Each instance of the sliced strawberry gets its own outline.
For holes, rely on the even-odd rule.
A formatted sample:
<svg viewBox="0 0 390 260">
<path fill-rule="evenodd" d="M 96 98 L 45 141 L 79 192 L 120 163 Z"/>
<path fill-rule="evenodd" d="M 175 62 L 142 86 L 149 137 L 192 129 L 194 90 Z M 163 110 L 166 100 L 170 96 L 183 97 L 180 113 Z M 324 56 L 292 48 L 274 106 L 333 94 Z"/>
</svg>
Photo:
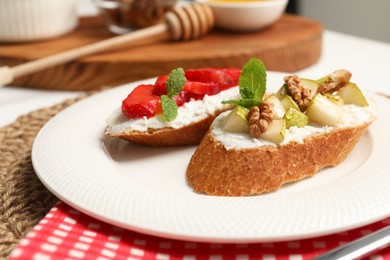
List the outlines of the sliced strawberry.
<svg viewBox="0 0 390 260">
<path fill-rule="evenodd" d="M 173 96 L 172 98 L 176 103 L 178 106 L 182 106 L 184 103 L 188 102 L 191 98 L 189 97 L 189 93 L 185 91 L 181 91 L 177 96 Z"/>
<path fill-rule="evenodd" d="M 187 79 L 187 81 L 184 85 L 183 89 L 188 92 L 198 95 L 203 96 L 207 94 L 208 95 L 214 95 L 218 93 L 219 91 L 219 87 L 217 83 L 211 82 L 210 83 L 200 82 L 188 81 Z M 163 95 L 167 94 L 166 86 L 167 78 L 168 80 L 168 75 L 164 75 L 158 77 L 155 83 L 155 86 L 153 90 L 153 94 L 158 95 Z"/>
<path fill-rule="evenodd" d="M 240 74 L 241 70 L 233 68 L 221 69 L 208 68 L 204 69 L 189 69 L 185 71 L 186 81 L 183 88 L 178 95 L 172 97 L 178 106 L 181 106 L 192 99 L 197 100 L 203 99 L 204 95 L 214 95 L 225 89 L 229 88 L 238 84 Z M 150 118 L 162 112 L 161 100 L 160 95 L 167 95 L 166 84 L 169 75 L 163 75 L 158 77 L 154 85 L 141 85 L 135 88 L 122 103 L 122 110 L 125 116 L 129 118 L 138 118 L 145 117 Z"/>
<path fill-rule="evenodd" d="M 167 93 L 166 88 L 166 84 L 168 77 L 168 75 L 161 75 L 163 76 L 159 76 L 156 81 L 154 86 L 153 93 L 154 94 L 159 96 L 168 94 Z"/>
<path fill-rule="evenodd" d="M 186 96 L 188 101 L 187 102 L 191 101 L 192 100 L 202 100 L 204 96 L 205 95 L 201 95 L 193 93 L 187 92 Z"/>
<path fill-rule="evenodd" d="M 154 85 L 140 85 L 134 89 L 122 103 L 122 111 L 126 117 L 131 118 L 140 118 L 145 117 L 149 118 L 154 116 L 162 112 L 161 101 L 160 96 L 154 95 L 152 92 Z"/>
<path fill-rule="evenodd" d="M 219 89 L 219 85 L 216 83 L 211 82 L 211 83 L 196 82 L 192 81 L 187 81 L 184 85 L 184 90 L 188 91 L 188 92 L 202 96 L 206 95 L 213 95 L 217 94 L 220 90 Z"/>
<path fill-rule="evenodd" d="M 211 83 L 211 82 L 218 83 L 220 90 L 223 90 L 238 85 L 239 79 L 242 70 L 235 68 L 203 68 L 201 69 L 186 69 L 185 74 L 187 80 L 200 82 Z"/>
</svg>

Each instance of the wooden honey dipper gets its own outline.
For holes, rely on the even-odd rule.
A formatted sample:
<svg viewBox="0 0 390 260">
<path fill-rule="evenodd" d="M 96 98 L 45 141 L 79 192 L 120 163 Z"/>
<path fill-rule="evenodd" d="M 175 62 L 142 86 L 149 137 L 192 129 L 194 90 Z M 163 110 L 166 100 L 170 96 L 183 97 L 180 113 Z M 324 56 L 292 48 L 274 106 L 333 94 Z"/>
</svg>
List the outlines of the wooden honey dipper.
<svg viewBox="0 0 390 260">
<path fill-rule="evenodd" d="M 196 3 L 194 4 L 187 4 L 180 8 L 175 8 L 165 14 L 165 23 L 158 24 L 153 26 L 131 32 L 123 35 L 117 36 L 78 48 L 56 54 L 33 61 L 11 67 L 7 66 L 0 67 L 0 87 L 11 83 L 15 78 L 23 76 L 45 69 L 71 61 L 81 57 L 106 50 L 125 44 L 148 38 L 155 38 L 159 40 L 165 40 L 169 39 L 177 41 L 184 41 L 196 39 L 205 35 L 211 30 L 214 25 L 214 17 L 212 11 L 209 6 L 202 4 Z"/>
</svg>

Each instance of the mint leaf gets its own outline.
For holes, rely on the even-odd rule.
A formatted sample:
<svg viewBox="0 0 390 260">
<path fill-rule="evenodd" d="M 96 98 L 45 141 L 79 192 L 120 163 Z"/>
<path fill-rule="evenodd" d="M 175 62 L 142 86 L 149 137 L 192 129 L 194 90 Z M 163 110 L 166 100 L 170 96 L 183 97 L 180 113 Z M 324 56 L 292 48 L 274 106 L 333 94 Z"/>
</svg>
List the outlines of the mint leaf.
<svg viewBox="0 0 390 260">
<path fill-rule="evenodd" d="M 241 73 L 239 80 L 239 90 L 242 100 L 235 100 L 223 101 L 222 104 L 230 104 L 242 106 L 249 109 L 254 106 L 257 106 L 262 100 L 264 94 L 266 90 L 266 69 L 262 61 L 256 58 L 252 58 L 245 64 Z"/>
<path fill-rule="evenodd" d="M 254 106 L 256 106 L 260 103 L 257 100 L 253 99 L 243 99 L 239 100 L 236 100 L 222 101 L 223 104 L 229 104 L 237 106 L 241 106 L 249 109 L 253 107 Z"/>
<path fill-rule="evenodd" d="M 251 98 L 255 97 L 255 94 L 249 89 L 241 88 L 239 89 L 241 97 L 246 98 Z"/>
<path fill-rule="evenodd" d="M 178 68 L 173 70 L 169 73 L 166 85 L 167 93 L 168 96 L 170 97 L 178 95 L 179 93 L 182 89 L 183 88 L 186 81 L 185 73 L 183 69 L 182 68 Z"/>
<path fill-rule="evenodd" d="M 185 73 L 183 69 L 182 68 L 178 68 L 173 70 L 169 73 L 168 78 L 166 84 L 167 95 L 163 95 L 160 97 L 164 116 L 167 121 L 171 121 L 175 119 L 177 117 L 178 113 L 178 107 L 176 103 L 172 98 L 173 96 L 177 96 L 183 88 L 186 81 Z"/>
<path fill-rule="evenodd" d="M 245 64 L 239 79 L 240 94 L 243 99 L 254 99 L 261 102 L 266 89 L 266 69 L 262 61 L 256 58 L 252 58 Z"/>
<path fill-rule="evenodd" d="M 178 113 L 178 107 L 176 103 L 173 99 L 166 95 L 162 95 L 161 98 L 162 107 L 164 116 L 167 121 L 171 121 L 175 119 L 177 117 Z"/>
</svg>

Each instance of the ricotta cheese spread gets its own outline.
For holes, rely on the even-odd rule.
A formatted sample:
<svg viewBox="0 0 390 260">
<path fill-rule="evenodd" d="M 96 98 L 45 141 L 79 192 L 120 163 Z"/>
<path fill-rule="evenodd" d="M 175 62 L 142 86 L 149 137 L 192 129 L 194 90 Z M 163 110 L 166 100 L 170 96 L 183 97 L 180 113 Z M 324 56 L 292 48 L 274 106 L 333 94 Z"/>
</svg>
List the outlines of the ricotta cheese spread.
<svg viewBox="0 0 390 260">
<path fill-rule="evenodd" d="M 223 144 L 227 150 L 234 149 L 243 149 L 256 148 L 267 145 L 273 146 L 280 145 L 284 145 L 290 142 L 294 141 L 298 143 L 303 143 L 305 138 L 312 135 L 328 133 L 335 129 L 344 128 L 359 125 L 370 121 L 376 114 L 375 110 L 372 105 L 365 107 L 361 107 L 353 104 L 343 105 L 343 116 L 336 127 L 326 126 L 307 125 L 304 127 L 299 128 L 294 126 L 286 130 L 285 136 L 283 142 L 277 144 L 263 139 L 251 137 L 249 133 L 232 133 L 223 131 L 221 127 L 224 119 L 230 111 L 226 111 L 218 116 L 213 123 L 211 133 L 214 138 Z"/>
<path fill-rule="evenodd" d="M 115 134 L 124 132 L 137 131 L 143 132 L 148 130 L 148 128 L 158 129 L 167 128 L 180 128 L 199 121 L 215 113 L 215 111 L 223 109 L 224 105 L 220 102 L 227 100 L 235 99 L 239 98 L 239 87 L 234 87 L 223 91 L 215 95 L 207 96 L 209 95 L 204 96 L 202 100 L 194 100 L 186 103 L 178 108 L 178 116 L 174 120 L 169 122 L 161 115 L 149 118 L 144 117 L 136 119 L 129 119 L 124 116 L 120 107 L 110 115 L 106 121 L 109 133 Z"/>
</svg>

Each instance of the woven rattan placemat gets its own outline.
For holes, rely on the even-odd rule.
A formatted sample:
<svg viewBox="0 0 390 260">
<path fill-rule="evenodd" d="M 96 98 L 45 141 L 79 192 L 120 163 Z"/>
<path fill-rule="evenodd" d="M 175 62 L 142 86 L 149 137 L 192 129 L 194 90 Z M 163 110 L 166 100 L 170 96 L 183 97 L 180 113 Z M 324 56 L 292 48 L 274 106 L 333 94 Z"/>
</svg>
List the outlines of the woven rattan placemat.
<svg viewBox="0 0 390 260">
<path fill-rule="evenodd" d="M 42 109 L 32 112 L 20 117 L 13 123 L 0 129 L 0 259 L 6 258 L 11 251 L 26 234 L 53 206 L 57 202 L 57 198 L 48 191 L 39 180 L 34 171 L 31 160 L 31 150 L 34 139 L 41 128 L 47 121 L 59 112 L 70 105 L 85 97 L 80 96 L 49 108 Z"/>
</svg>

